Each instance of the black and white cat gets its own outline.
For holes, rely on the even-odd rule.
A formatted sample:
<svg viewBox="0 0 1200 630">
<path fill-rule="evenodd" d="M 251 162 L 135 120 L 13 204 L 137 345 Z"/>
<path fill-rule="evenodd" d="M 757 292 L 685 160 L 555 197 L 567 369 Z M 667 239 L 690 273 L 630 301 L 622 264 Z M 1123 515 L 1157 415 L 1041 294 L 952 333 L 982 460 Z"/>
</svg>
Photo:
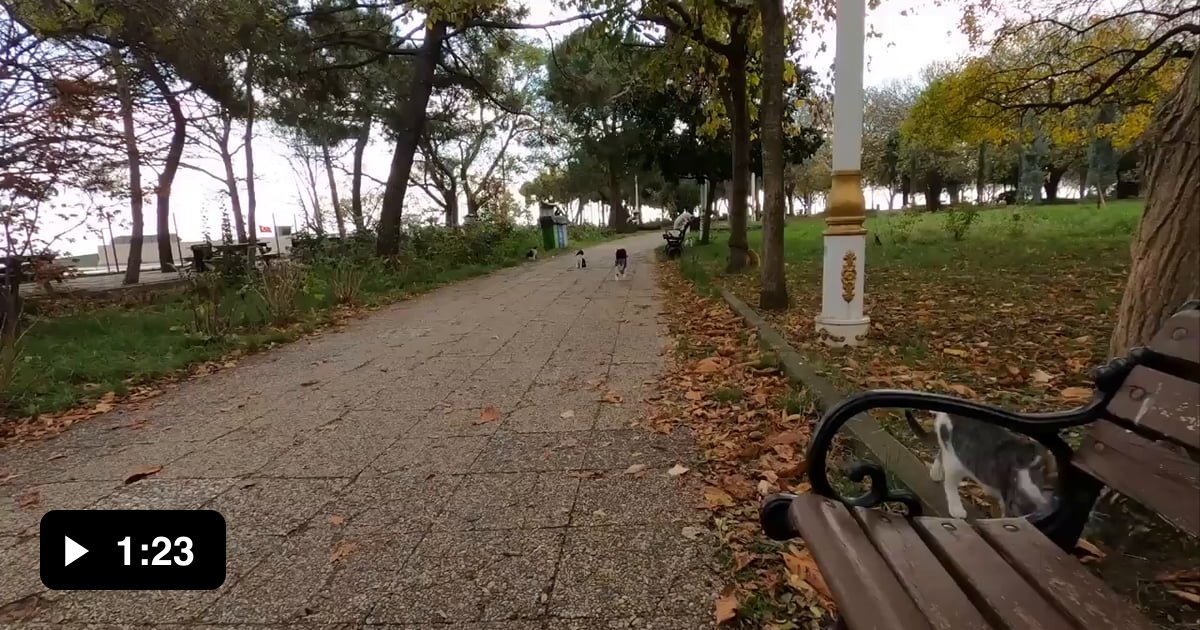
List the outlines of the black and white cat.
<svg viewBox="0 0 1200 630">
<path fill-rule="evenodd" d="M 576 254 L 576 268 L 580 269 L 588 267 L 587 264 L 584 252 L 583 250 L 578 250 Z"/>
<path fill-rule="evenodd" d="M 932 435 L 922 427 L 909 410 L 905 410 L 905 417 L 913 431 L 930 442 L 936 441 L 939 451 L 930 467 L 930 478 L 943 484 L 949 515 L 956 518 L 966 518 L 967 514 L 958 490 L 963 479 L 972 479 L 1000 503 L 1003 517 L 1013 517 L 1031 514 L 1047 504 L 1052 493 L 1049 489 L 1047 463 L 1053 461 L 1043 455 L 1042 447 L 1007 430 L 975 419 L 936 413 Z"/>
<path fill-rule="evenodd" d="M 538 250 L 535 248 L 530 248 L 526 253 L 526 258 L 529 260 L 537 260 L 538 254 Z"/>
<path fill-rule="evenodd" d="M 616 250 L 615 263 L 615 277 L 619 280 L 624 279 L 626 275 L 629 261 L 627 251 L 623 248 L 621 248 Z"/>
</svg>

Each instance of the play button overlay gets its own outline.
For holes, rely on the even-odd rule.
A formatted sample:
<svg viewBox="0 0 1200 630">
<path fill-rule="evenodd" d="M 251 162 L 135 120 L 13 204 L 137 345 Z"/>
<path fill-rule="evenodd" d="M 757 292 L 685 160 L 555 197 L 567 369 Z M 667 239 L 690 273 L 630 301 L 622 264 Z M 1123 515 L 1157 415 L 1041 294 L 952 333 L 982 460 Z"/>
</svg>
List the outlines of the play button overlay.
<svg viewBox="0 0 1200 630">
<path fill-rule="evenodd" d="M 223 516 L 214 510 L 50 510 L 42 516 L 39 533 L 39 575 L 44 586 L 55 591 L 100 590 L 210 590 L 219 588 L 226 579 L 227 525 Z"/>
<path fill-rule="evenodd" d="M 64 566 L 68 566 L 88 552 L 88 549 L 76 542 L 69 537 L 64 536 L 65 543 L 64 562 Z"/>
</svg>

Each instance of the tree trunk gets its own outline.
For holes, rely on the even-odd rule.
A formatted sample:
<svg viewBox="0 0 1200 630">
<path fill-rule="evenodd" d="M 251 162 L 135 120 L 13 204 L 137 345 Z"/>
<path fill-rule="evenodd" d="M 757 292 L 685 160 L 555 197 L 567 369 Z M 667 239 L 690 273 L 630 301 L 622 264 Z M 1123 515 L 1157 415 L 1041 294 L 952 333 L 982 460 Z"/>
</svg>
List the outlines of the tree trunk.
<svg viewBox="0 0 1200 630">
<path fill-rule="evenodd" d="M 763 309 L 782 310 L 787 308 L 788 300 L 784 260 L 785 196 L 784 189 L 785 165 L 783 153 L 783 144 L 785 35 L 785 20 L 783 0 L 760 0 L 763 30 L 762 37 L 762 95 L 760 115 L 760 130 L 762 142 L 763 184 L 764 193 L 762 222 L 763 238 L 763 249 L 761 265 L 759 306 Z"/>
<path fill-rule="evenodd" d="M 338 190 L 331 157 L 327 143 L 322 141 L 321 146 L 322 158 L 325 169 L 331 196 L 331 201 L 340 238 L 345 238 L 346 234 L 345 220 L 342 208 L 340 202 Z"/>
<path fill-rule="evenodd" d="M 186 140 L 186 130 L 187 120 L 177 97 L 155 64 L 150 61 L 143 61 L 142 67 L 166 103 L 171 113 L 172 123 L 172 134 L 166 158 L 159 177 L 156 195 L 157 240 L 160 271 L 165 272 L 174 271 L 173 256 L 170 227 L 170 201 L 173 183 L 178 170 Z"/>
<path fill-rule="evenodd" d="M 1123 357 L 1130 348 L 1147 343 L 1163 322 L 1188 300 L 1200 296 L 1200 187 L 1196 186 L 1195 178 L 1200 169 L 1200 56 L 1193 55 L 1184 78 L 1169 97 L 1157 109 L 1145 137 L 1147 150 L 1144 171 L 1148 192 L 1145 207 L 1133 245 L 1130 271 L 1110 344 L 1110 355 Z"/>
<path fill-rule="evenodd" d="M 227 115 L 223 115 L 223 126 L 222 135 L 219 141 L 220 154 L 224 170 L 225 183 L 230 200 L 238 242 L 243 243 L 247 242 L 246 226 L 235 173 L 232 154 L 229 149 L 232 119 Z"/>
<path fill-rule="evenodd" d="M 925 178 L 926 187 L 925 194 L 925 203 L 927 211 L 936 211 L 941 207 L 940 194 L 943 187 L 943 179 L 941 173 L 935 170 L 926 171 Z"/>
<path fill-rule="evenodd" d="M 445 217 L 446 227 L 452 228 L 458 226 L 460 217 L 457 187 L 452 181 L 448 189 L 442 193 L 446 202 L 445 211 Z M 470 197 L 468 194 L 468 203 L 470 203 Z"/>
<path fill-rule="evenodd" d="M 351 216 L 357 232 L 364 232 L 366 228 L 362 204 L 363 159 L 370 137 L 372 118 L 369 112 L 362 124 L 355 142 L 353 158 Z"/>
<path fill-rule="evenodd" d="M 139 282 L 144 238 L 144 193 L 142 185 L 140 166 L 140 152 L 137 145 L 133 98 L 125 65 L 118 52 L 114 50 L 111 55 L 115 72 L 117 89 L 119 97 L 124 141 L 129 172 L 131 227 L 130 249 L 123 284 L 134 285 Z"/>
<path fill-rule="evenodd" d="M 710 243 L 710 239 L 711 225 L 716 193 L 715 180 L 707 179 L 709 189 L 705 199 L 705 206 L 702 210 L 700 244 L 706 245 Z"/>
<path fill-rule="evenodd" d="M 391 256 L 399 253 L 401 219 L 409 178 L 411 174 L 415 153 L 426 123 L 426 110 L 433 88 L 434 77 L 449 23 L 440 20 L 426 26 L 423 43 L 414 60 L 411 87 L 401 113 L 401 119 L 404 123 L 398 133 L 382 204 L 378 238 L 376 250 L 378 255 Z"/>
<path fill-rule="evenodd" d="M 620 185 L 618 167 L 615 159 L 610 159 L 608 166 L 608 185 L 609 207 L 608 227 L 619 232 L 626 231 L 628 227 L 628 213 L 623 203 L 623 197 Z"/>
<path fill-rule="evenodd" d="M 1067 170 L 1066 167 L 1051 166 L 1048 170 L 1046 179 L 1043 185 L 1045 193 L 1045 200 L 1048 202 L 1055 202 L 1058 198 L 1058 189 L 1063 176 Z"/>
<path fill-rule="evenodd" d="M 986 174 L 987 142 L 981 142 L 978 147 L 976 171 L 975 183 L 976 191 L 975 203 L 978 205 L 984 203 L 984 190 Z"/>
<path fill-rule="evenodd" d="M 253 130 L 256 114 L 256 105 L 253 92 L 253 86 L 255 63 L 255 57 L 254 53 L 248 53 L 244 77 L 246 107 L 247 105 L 244 139 L 247 196 L 246 217 L 249 241 L 252 245 L 257 242 L 258 228 L 256 214 L 256 194 L 255 169 L 253 147 Z M 252 246 L 250 250 L 251 261 L 257 248 Z"/>
<path fill-rule="evenodd" d="M 786 201 L 786 214 L 790 217 L 795 216 L 795 210 L 794 206 L 795 188 L 794 184 L 785 184 L 785 188 L 784 192 Z"/>
<path fill-rule="evenodd" d="M 750 160 L 750 126 L 747 97 L 747 79 L 746 68 L 748 39 L 745 28 L 745 18 L 732 20 L 731 27 L 727 87 L 730 103 L 733 153 L 732 158 L 732 188 L 728 193 L 730 234 L 728 244 L 730 252 L 726 271 L 739 272 L 748 265 L 747 212 Z"/>
<path fill-rule="evenodd" d="M 901 177 L 900 185 L 901 201 L 901 209 L 908 208 L 910 204 L 910 198 L 912 185 L 911 178 L 906 175 Z"/>
</svg>

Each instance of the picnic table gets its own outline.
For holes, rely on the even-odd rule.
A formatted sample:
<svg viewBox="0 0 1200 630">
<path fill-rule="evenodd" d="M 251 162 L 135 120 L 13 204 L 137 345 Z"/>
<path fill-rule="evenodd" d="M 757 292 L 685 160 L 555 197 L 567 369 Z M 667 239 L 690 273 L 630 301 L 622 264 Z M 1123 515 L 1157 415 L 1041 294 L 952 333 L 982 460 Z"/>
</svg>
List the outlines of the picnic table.
<svg viewBox="0 0 1200 630">
<path fill-rule="evenodd" d="M 909 629 L 1016 628 L 1150 628 L 1153 624 L 1067 553 L 1074 548 L 1105 486 L 1152 510 L 1184 535 L 1200 536 L 1200 301 L 1192 301 L 1167 321 L 1147 347 L 1139 348 L 1095 371 L 1093 401 L 1079 409 L 1047 414 L 1023 414 L 949 396 L 892 390 L 863 392 L 830 409 L 816 428 L 808 451 L 809 473 L 815 495 L 770 495 L 762 504 L 760 518 L 764 533 L 778 541 L 802 536 L 811 551 L 839 607 L 842 625 L 851 628 Z M 872 482 L 864 496 L 844 498 L 830 484 L 827 467 L 834 436 L 843 424 L 872 409 L 901 408 L 936 411 L 987 422 L 1027 436 L 1048 448 L 1058 467 L 1056 496 L 1045 508 L 1023 518 L 961 519 L 923 516 L 915 495 L 889 487 L 885 470 L 876 463 L 859 463 L 849 469 L 850 480 Z M 1069 446 L 1062 432 L 1086 426 L 1086 438 L 1077 451 Z M 906 513 L 884 512 L 874 508 L 887 504 L 904 506 Z"/>
<path fill-rule="evenodd" d="M 217 244 L 205 243 L 190 246 L 193 253 L 191 258 L 194 271 L 204 273 L 212 265 L 222 260 L 230 257 L 241 260 L 247 259 L 251 251 L 252 243 Z M 279 257 L 279 253 L 271 253 L 271 248 L 267 243 L 259 241 L 253 244 L 257 247 L 258 253 L 256 258 L 262 260 L 264 264 L 269 264 Z"/>
</svg>

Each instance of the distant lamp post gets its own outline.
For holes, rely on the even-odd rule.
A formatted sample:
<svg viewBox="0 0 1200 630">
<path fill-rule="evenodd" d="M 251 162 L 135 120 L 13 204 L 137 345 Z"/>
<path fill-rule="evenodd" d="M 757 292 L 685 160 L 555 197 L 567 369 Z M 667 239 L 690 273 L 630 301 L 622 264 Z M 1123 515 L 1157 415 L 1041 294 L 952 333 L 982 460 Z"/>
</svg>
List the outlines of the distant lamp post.
<svg viewBox="0 0 1200 630">
<path fill-rule="evenodd" d="M 826 344 L 836 346 L 857 345 L 865 341 L 871 320 L 864 315 L 863 301 L 866 231 L 864 227 L 865 209 L 861 172 L 861 148 L 864 102 L 863 76 L 864 72 L 865 0 L 837 0 L 832 172 L 832 183 L 825 215 L 822 309 L 816 320 L 816 330 Z"/>
</svg>

